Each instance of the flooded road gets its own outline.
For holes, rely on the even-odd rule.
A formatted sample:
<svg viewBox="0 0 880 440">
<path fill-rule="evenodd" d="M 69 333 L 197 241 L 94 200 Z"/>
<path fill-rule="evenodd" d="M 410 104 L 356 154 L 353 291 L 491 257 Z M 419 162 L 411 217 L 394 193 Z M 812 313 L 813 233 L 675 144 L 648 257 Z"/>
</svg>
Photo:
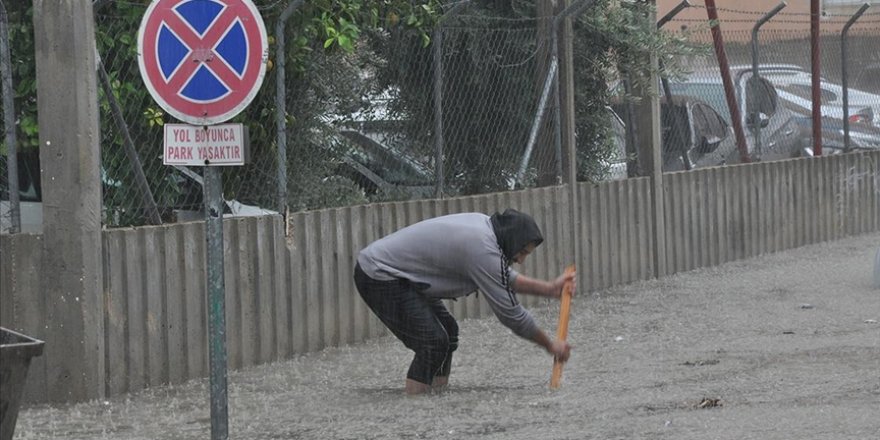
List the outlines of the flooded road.
<svg viewBox="0 0 880 440">
<path fill-rule="evenodd" d="M 558 391 L 547 389 L 553 360 L 534 344 L 519 339 L 493 318 L 461 321 L 461 344 L 455 358 L 449 390 L 437 396 L 404 397 L 403 380 L 411 355 L 397 340 L 387 337 L 361 344 L 304 355 L 288 361 L 229 372 L 230 439 L 641 439 L 876 439 L 880 430 L 880 292 L 871 286 L 874 256 L 880 247 L 880 234 L 871 234 L 597 292 L 580 293 L 573 302 L 568 340 L 575 346 Z M 204 379 L 94 402 L 56 407 L 40 406 L 21 410 L 15 439 L 210 439 L 208 381 Z M 543 327 L 554 334 L 559 303 L 549 303 L 533 309 Z"/>
</svg>

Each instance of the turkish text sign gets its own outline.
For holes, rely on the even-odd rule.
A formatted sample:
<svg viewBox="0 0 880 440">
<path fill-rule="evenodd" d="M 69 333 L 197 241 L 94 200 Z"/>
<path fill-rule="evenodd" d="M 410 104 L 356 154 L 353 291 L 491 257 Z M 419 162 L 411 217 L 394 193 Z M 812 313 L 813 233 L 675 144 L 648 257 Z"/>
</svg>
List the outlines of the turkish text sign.
<svg viewBox="0 0 880 440">
<path fill-rule="evenodd" d="M 244 165 L 248 158 L 248 146 L 246 131 L 242 124 L 222 124 L 204 127 L 200 127 L 186 124 L 164 124 L 163 164 L 168 165 L 205 166 L 223 166 Z"/>
</svg>

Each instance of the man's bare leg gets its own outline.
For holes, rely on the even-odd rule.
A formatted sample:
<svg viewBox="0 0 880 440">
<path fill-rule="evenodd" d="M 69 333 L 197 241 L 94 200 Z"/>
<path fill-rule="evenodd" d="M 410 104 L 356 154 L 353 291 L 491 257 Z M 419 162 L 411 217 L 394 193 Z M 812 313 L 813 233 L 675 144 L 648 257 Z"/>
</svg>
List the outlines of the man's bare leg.
<svg viewBox="0 0 880 440">
<path fill-rule="evenodd" d="M 405 393 L 408 395 L 413 395 L 424 394 L 431 391 L 431 385 L 426 384 L 410 379 L 406 379 L 405 384 Z"/>
<path fill-rule="evenodd" d="M 433 391 L 438 392 L 443 391 L 447 388 L 448 382 L 448 376 L 435 376 L 432 382 L 431 388 L 432 386 Z"/>
</svg>

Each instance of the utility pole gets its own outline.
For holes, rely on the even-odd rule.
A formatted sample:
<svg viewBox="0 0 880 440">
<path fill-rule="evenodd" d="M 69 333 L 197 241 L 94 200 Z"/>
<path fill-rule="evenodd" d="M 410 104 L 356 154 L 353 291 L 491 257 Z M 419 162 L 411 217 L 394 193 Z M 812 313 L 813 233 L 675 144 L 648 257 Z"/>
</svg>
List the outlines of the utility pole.
<svg viewBox="0 0 880 440">
<path fill-rule="evenodd" d="M 653 258 L 654 276 L 659 278 L 666 275 L 665 252 L 665 229 L 663 195 L 662 150 L 662 141 L 660 123 L 659 80 L 659 59 L 657 53 L 653 52 L 648 54 L 650 61 L 650 71 L 643 73 L 649 75 L 647 86 L 637 88 L 633 93 L 641 99 L 635 107 L 635 125 L 637 129 L 638 162 L 640 170 L 640 175 L 650 177 L 652 182 L 652 213 L 654 229 L 654 251 Z M 652 12 L 649 22 L 656 23 L 656 12 Z"/>
<path fill-rule="evenodd" d="M 91 0 L 34 0 L 34 35 L 36 54 L 37 97 L 43 205 L 43 250 L 40 285 L 47 299 L 47 339 L 54 342 L 44 352 L 51 375 L 47 378 L 48 400 L 55 402 L 78 401 L 104 397 L 104 318 L 101 222 L 100 138 L 98 112 L 95 33 Z"/>
<path fill-rule="evenodd" d="M 740 153 L 740 161 L 747 164 L 751 159 L 745 137 L 740 110 L 739 104 L 736 99 L 733 81 L 730 74 L 730 70 L 718 17 L 717 9 L 715 4 L 715 0 L 705 0 L 706 6 L 707 16 L 711 24 L 711 30 L 713 38 L 713 45 L 719 65 L 720 73 L 725 92 L 725 96 L 729 111 L 736 141 L 737 147 Z"/>
<path fill-rule="evenodd" d="M 820 4 L 819 0 L 811 0 L 811 65 L 812 107 L 811 111 L 812 123 L 812 147 L 815 156 L 822 156 L 822 141 L 821 137 L 822 129 L 821 98 L 821 85 L 820 81 L 821 75 L 820 36 Z"/>
<path fill-rule="evenodd" d="M 563 115 L 561 120 L 565 121 L 564 109 L 566 109 L 566 99 L 570 92 L 565 88 L 569 80 L 572 69 L 571 25 L 568 19 L 559 29 L 557 34 L 553 35 L 553 19 L 570 5 L 571 0 L 539 0 L 537 4 L 537 16 L 543 18 L 539 20 L 538 33 L 549 40 L 555 38 L 562 42 L 558 61 L 560 88 L 560 111 Z M 564 159 L 558 154 L 555 143 L 553 119 L 548 117 L 541 126 L 540 135 L 536 147 L 533 162 L 538 170 L 537 181 L 538 186 L 545 186 L 559 184 L 564 177 L 564 172 L 560 173 L 564 166 L 559 161 Z M 539 53 L 538 73 L 537 84 L 542 85 L 545 77 L 549 70 L 551 54 L 549 49 L 553 44 L 540 45 L 545 49 Z M 563 133 L 565 131 L 565 122 L 562 122 Z M 573 92 L 571 92 L 571 100 L 573 103 Z"/>
</svg>

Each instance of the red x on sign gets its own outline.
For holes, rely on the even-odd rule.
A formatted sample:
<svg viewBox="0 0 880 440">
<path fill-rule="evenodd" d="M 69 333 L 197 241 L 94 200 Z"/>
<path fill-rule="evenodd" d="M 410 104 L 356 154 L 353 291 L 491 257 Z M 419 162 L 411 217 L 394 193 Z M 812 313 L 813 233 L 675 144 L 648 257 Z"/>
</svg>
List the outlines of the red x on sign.
<svg viewBox="0 0 880 440">
<path fill-rule="evenodd" d="M 250 0 L 155 0 L 149 6 L 141 23 L 138 42 L 140 72 L 152 96 L 163 109 L 180 120 L 196 125 L 209 125 L 223 122 L 235 116 L 249 104 L 258 91 L 264 76 L 268 50 L 265 28 L 257 9 Z"/>
</svg>

